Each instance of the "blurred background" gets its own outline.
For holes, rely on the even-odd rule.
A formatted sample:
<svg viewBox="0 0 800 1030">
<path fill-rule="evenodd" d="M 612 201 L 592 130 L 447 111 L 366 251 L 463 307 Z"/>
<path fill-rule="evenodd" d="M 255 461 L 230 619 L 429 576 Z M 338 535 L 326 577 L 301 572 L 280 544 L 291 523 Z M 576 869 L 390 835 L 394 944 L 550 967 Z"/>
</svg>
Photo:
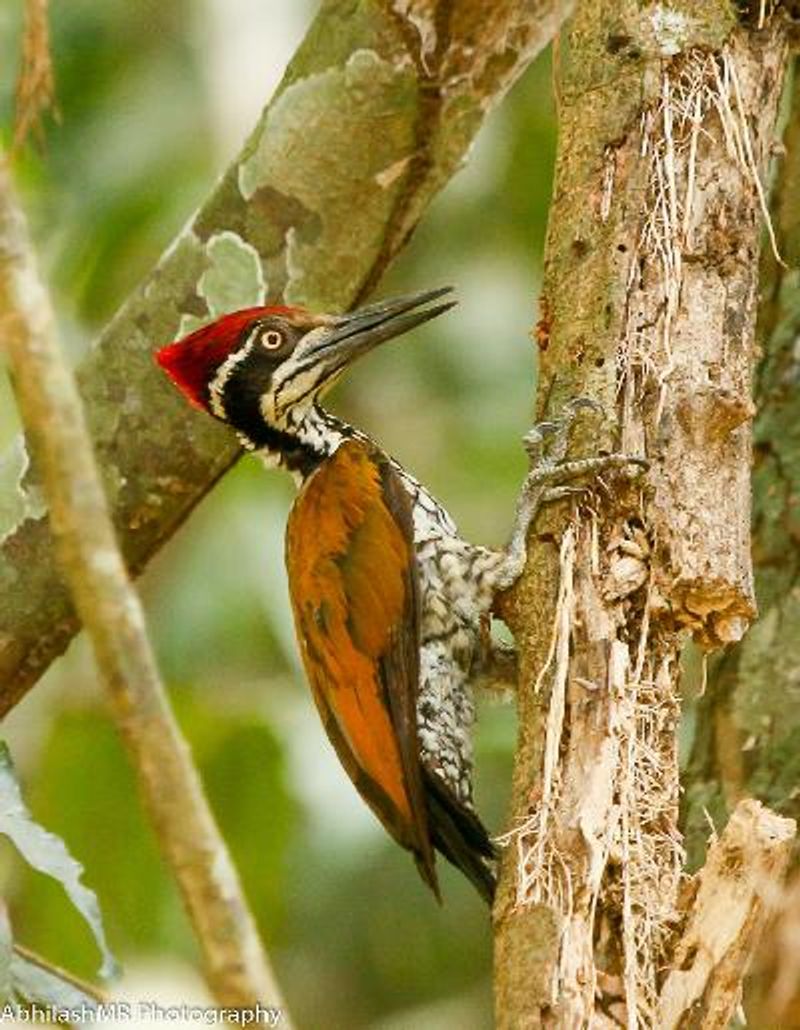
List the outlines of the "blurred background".
<svg viewBox="0 0 800 1030">
<path fill-rule="evenodd" d="M 440 909 L 418 877 L 410 857 L 390 841 L 347 781 L 326 741 L 298 664 L 283 571 L 283 526 L 293 494 L 289 480 L 244 458 L 151 566 L 140 584 L 160 664 L 298 1026 L 378 1030 L 480 1028 L 490 1024 L 491 938 L 486 910 L 466 881 L 440 863 L 446 905 Z M 315 11 L 311 0 L 72 0 L 51 6 L 52 41 L 60 121 L 48 127 L 44 148 L 27 148 L 16 168 L 43 267 L 53 290 L 65 342 L 75 360 L 155 261 L 238 151 Z M 475 542 L 503 543 L 525 463 L 519 439 L 528 424 L 533 387 L 533 326 L 555 143 L 549 64 L 541 59 L 490 118 L 466 166 L 442 194 L 380 288 L 383 295 L 453 282 L 459 290 L 460 308 L 369 358 L 333 396 L 332 408 L 373 435 L 431 488 Z M 191 933 L 142 813 L 84 641 L 78 640 L 3 726 L 35 817 L 65 838 L 100 898 L 110 941 L 126 970 L 119 993 L 132 998 L 203 1002 Z M 55 883 L 29 871 L 3 841 L 0 874 L 18 940 L 83 976 L 93 977 L 98 961 L 88 932 Z M 482 700 L 476 741 L 478 806 L 495 833 L 503 829 L 515 733 L 513 705 Z M 23 3 L 7 0 L 0 7 L 0 133 L 10 142 Z M 0 375 L 0 455 L 19 428 L 11 392 Z"/>
</svg>

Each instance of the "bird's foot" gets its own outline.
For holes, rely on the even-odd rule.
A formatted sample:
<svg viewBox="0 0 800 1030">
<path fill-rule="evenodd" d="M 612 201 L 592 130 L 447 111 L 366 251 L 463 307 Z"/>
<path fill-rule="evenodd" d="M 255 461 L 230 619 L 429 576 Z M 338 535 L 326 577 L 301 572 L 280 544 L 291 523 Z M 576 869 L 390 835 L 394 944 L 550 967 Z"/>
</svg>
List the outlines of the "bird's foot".
<svg viewBox="0 0 800 1030">
<path fill-rule="evenodd" d="M 639 471 L 649 468 L 649 462 L 641 457 L 617 453 L 567 461 L 566 457 L 570 431 L 580 413 L 588 411 L 602 416 L 603 410 L 599 403 L 588 397 L 578 397 L 566 403 L 557 417 L 534 425 L 522 439 L 529 458 L 529 473 L 523 488 L 523 495 L 539 487 L 549 488 L 538 496 L 538 504 L 562 498 L 572 493 L 579 492 L 580 488 L 566 487 L 567 483 L 611 469 L 624 469 L 629 466 L 637 466 Z"/>
<path fill-rule="evenodd" d="M 562 461 L 566 456 L 570 430 L 581 411 L 590 411 L 598 415 L 603 415 L 602 405 L 590 398 L 586 397 L 577 397 L 566 403 L 555 418 L 537 423 L 523 436 L 523 443 L 529 458 L 530 466 L 532 470 L 544 463 L 553 463 Z"/>
<path fill-rule="evenodd" d="M 570 430 L 580 413 L 586 411 L 602 414 L 602 407 L 591 398 L 579 397 L 567 403 L 556 418 L 536 424 L 522 439 L 529 457 L 530 467 L 519 497 L 515 526 L 507 551 L 508 557 L 504 587 L 513 583 L 521 573 L 526 559 L 526 541 L 529 528 L 535 520 L 542 505 L 581 493 L 587 486 L 568 485 L 578 480 L 595 477 L 609 470 L 625 471 L 631 469 L 639 473 L 650 466 L 645 458 L 619 453 L 615 453 L 566 461 Z"/>
</svg>

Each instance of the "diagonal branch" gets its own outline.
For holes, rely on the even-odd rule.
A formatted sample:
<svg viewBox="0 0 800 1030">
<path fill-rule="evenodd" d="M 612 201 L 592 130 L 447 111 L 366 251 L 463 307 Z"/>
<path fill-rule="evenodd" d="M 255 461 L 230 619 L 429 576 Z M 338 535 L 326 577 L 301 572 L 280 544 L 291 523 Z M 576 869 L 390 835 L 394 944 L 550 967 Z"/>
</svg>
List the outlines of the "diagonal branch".
<svg viewBox="0 0 800 1030">
<path fill-rule="evenodd" d="M 169 707 L 146 633 L 140 602 L 129 581 L 114 534 L 74 379 L 60 352 L 48 296 L 38 278 L 24 217 L 15 200 L 7 167 L 0 162 L 0 332 L 13 375 L 16 397 L 41 466 L 61 563 L 79 612 L 91 637 L 98 664 L 108 689 L 114 715 L 131 757 L 164 854 L 177 879 L 202 952 L 208 984 L 221 1005 L 243 1007 L 261 1003 L 280 1004 L 278 991 L 229 855 L 217 829 L 186 746 Z"/>
<path fill-rule="evenodd" d="M 394 0 L 365 4 L 331 0 L 324 3 L 257 128 L 215 191 L 140 288 L 120 310 L 78 372 L 79 384 L 123 553 L 131 572 L 138 573 L 239 454 L 235 441 L 223 428 L 190 413 L 154 370 L 150 351 L 196 321 L 235 307 L 281 298 L 325 309 L 346 308 L 374 284 L 412 232 L 427 204 L 460 166 L 487 113 L 552 36 L 572 3 L 564 0 Z M 53 560 L 49 525 L 23 442 L 18 440 L 0 463 L 0 480 L 5 491 L 0 511 L 0 715 L 14 705 L 74 636 L 79 623 Z"/>
</svg>

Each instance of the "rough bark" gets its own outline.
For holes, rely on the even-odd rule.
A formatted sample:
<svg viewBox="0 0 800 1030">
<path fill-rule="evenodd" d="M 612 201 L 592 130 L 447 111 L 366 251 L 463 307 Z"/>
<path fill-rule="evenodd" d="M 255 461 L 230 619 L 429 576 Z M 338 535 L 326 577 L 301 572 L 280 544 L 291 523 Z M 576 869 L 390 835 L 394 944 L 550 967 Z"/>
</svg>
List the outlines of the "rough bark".
<svg viewBox="0 0 800 1030">
<path fill-rule="evenodd" d="M 327 0 L 254 133 L 213 194 L 114 319 L 79 370 L 79 383 L 121 546 L 130 569 L 137 574 L 239 453 L 236 442 L 223 428 L 188 411 L 152 365 L 151 350 L 202 320 L 233 308 L 281 298 L 324 310 L 346 308 L 370 291 L 411 232 L 428 202 L 459 167 L 485 116 L 552 35 L 571 4 L 568 0 L 501 0 L 488 6 L 478 0 Z M 12 707 L 77 631 L 78 621 L 53 560 L 50 532 L 38 481 L 22 441 L 16 441 L 0 466 L 0 715 Z"/>
<path fill-rule="evenodd" d="M 800 777 L 800 713 L 795 690 L 800 672 L 800 564 L 798 506 L 800 495 L 800 434 L 797 393 L 800 302 L 800 79 L 795 61 L 794 81 L 772 206 L 776 237 L 785 265 L 768 258 L 764 261 L 759 336 L 763 351 L 755 379 L 755 399 L 758 412 L 754 425 L 753 548 L 759 621 L 740 643 L 710 664 L 705 695 L 699 699 L 683 809 L 690 860 L 699 861 L 709 812 L 718 825 L 741 796 L 754 794 L 785 815 L 800 818 L 797 784 Z M 800 1017 L 797 935 L 800 924 L 800 881 L 796 879 L 782 903 L 782 913 L 766 937 L 759 976 L 749 996 L 748 1016 L 755 1025 L 794 1026 Z"/>
<path fill-rule="evenodd" d="M 59 559 L 78 611 L 87 628 L 118 727 L 128 749 L 162 850 L 179 886 L 198 941 L 210 990 L 221 1006 L 252 1007 L 258 1002 L 282 1007 L 289 1021 L 234 867 L 203 792 L 200 780 L 170 709 L 146 632 L 142 607 L 129 579 L 116 541 L 73 375 L 60 352 L 50 300 L 38 276 L 24 217 L 15 199 L 7 166 L 0 155 L 0 338 L 13 375 L 16 398 L 41 468 Z"/>
<path fill-rule="evenodd" d="M 665 4 L 587 0 L 578 4 L 558 69 L 560 140 L 539 327 L 541 413 L 552 418 L 570 396 L 589 395 L 603 403 L 607 418 L 576 435 L 576 451 L 618 448 L 650 458 L 651 470 L 642 482 L 607 480 L 577 506 L 554 508 L 540 522 L 528 574 L 503 611 L 521 644 L 520 723 L 510 830 L 497 908 L 497 1014 L 499 1027 L 658 1026 L 662 970 L 668 966 L 685 910 L 682 843 L 678 828 L 677 732 L 681 649 L 690 635 L 707 651 L 739 639 L 755 613 L 749 542 L 750 401 L 764 179 L 784 72 L 786 43 L 778 16 L 760 28 L 738 21 L 734 6 L 722 0 Z"/>
<path fill-rule="evenodd" d="M 709 666 L 706 692 L 699 704 L 684 807 L 690 855 L 696 860 L 701 850 L 707 809 L 715 820 L 724 819 L 728 808 L 743 794 L 754 794 L 786 815 L 800 817 L 800 805 L 796 789 L 800 773 L 800 705 L 795 691 L 800 668 L 800 524 L 798 518 L 800 491 L 800 425 L 796 385 L 798 372 L 797 340 L 800 334 L 800 80 L 794 79 L 791 113 L 784 136 L 785 153 L 776 184 L 772 218 L 785 266 L 767 260 L 758 333 L 763 351 L 755 379 L 755 400 L 758 412 L 754 428 L 753 511 L 753 548 L 759 620 L 743 641 Z"/>
<path fill-rule="evenodd" d="M 44 115 L 55 110 L 55 96 L 54 79 L 50 49 L 48 10 L 48 0 L 25 0 L 25 20 L 21 51 L 21 64 L 15 92 L 15 120 L 12 153 L 20 148 L 30 134 L 42 137 Z"/>
</svg>

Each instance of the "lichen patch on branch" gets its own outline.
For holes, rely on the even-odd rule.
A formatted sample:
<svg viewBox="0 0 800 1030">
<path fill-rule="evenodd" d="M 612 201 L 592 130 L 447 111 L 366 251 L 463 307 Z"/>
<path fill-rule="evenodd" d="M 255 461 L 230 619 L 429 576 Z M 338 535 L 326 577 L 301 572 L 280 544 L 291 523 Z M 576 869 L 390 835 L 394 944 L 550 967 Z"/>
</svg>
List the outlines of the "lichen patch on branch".
<svg viewBox="0 0 800 1030">
<path fill-rule="evenodd" d="M 26 444 L 24 438 L 20 436 L 14 442 L 7 452 L 0 460 L 0 544 L 16 531 L 26 519 L 38 519 L 46 513 L 47 509 L 40 487 L 36 484 L 26 485 L 26 475 L 30 463 Z"/>
<path fill-rule="evenodd" d="M 205 253 L 210 264 L 198 280 L 197 293 L 206 303 L 207 315 L 202 318 L 189 313 L 183 313 L 178 334 L 183 335 L 194 330 L 205 321 L 236 309 L 264 304 L 267 292 L 267 288 L 258 251 L 248 242 L 230 230 L 225 230 L 212 236 L 205 244 Z"/>
<path fill-rule="evenodd" d="M 412 115 L 418 100 L 418 85 L 411 65 L 389 61 L 373 50 L 362 48 L 351 53 L 345 63 L 307 76 L 288 86 L 269 110 L 261 143 L 239 164 L 238 183 L 243 199 L 255 204 L 260 196 L 279 190 L 303 212 L 306 230 L 289 224 L 284 237 L 287 281 L 282 294 L 287 301 L 325 310 L 344 305 L 352 296 L 362 280 L 365 258 L 377 252 L 383 239 L 377 229 L 384 226 L 403 182 L 403 174 L 381 180 L 387 169 L 400 167 L 409 160 L 415 146 Z M 358 184 L 359 204 L 352 204 L 352 190 L 344 190 L 328 170 L 338 162 L 349 167 L 353 183 Z M 349 245 L 336 247 L 333 242 L 341 237 L 342 226 L 347 226 Z M 327 113 L 334 103 L 338 118 L 333 122 Z"/>
</svg>

